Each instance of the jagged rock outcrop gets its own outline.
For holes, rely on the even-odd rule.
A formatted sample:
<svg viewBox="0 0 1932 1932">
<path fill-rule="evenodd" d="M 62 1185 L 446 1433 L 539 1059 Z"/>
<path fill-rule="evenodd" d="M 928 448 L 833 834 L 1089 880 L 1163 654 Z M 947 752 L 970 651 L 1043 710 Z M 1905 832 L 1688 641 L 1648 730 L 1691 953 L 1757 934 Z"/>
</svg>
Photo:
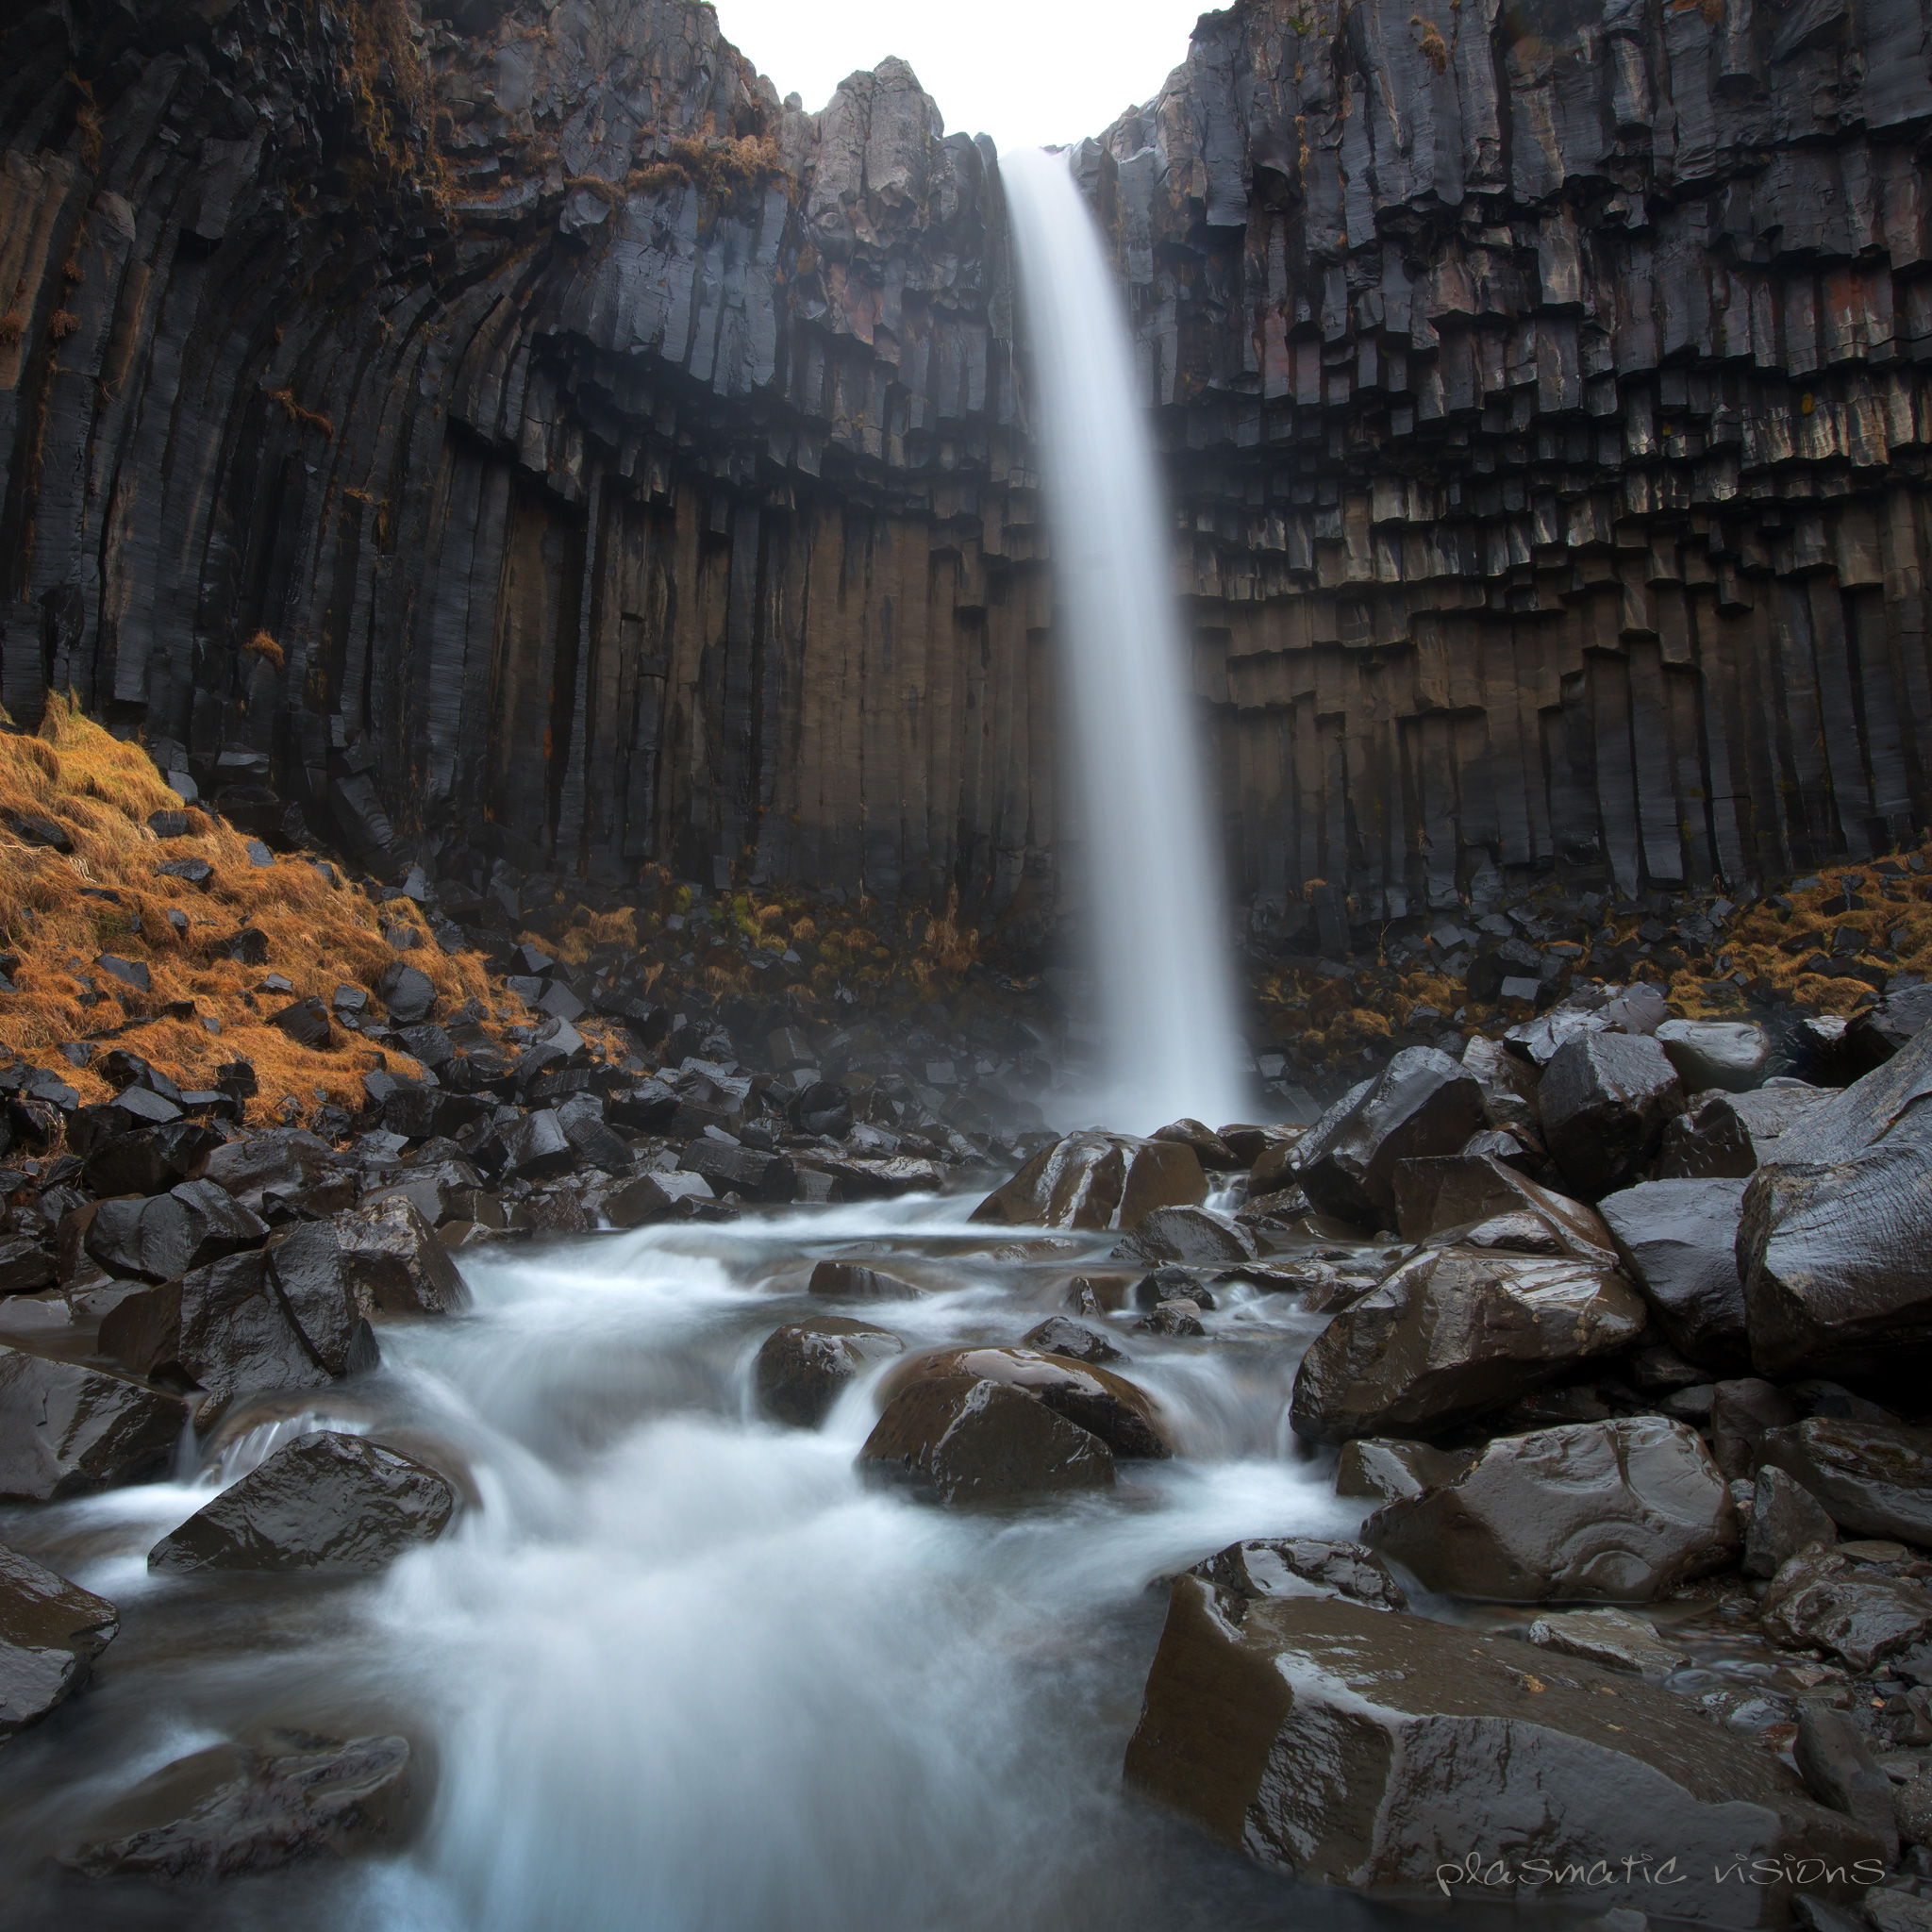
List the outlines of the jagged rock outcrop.
<svg viewBox="0 0 1932 1932">
<path fill-rule="evenodd" d="M 925 895 L 959 883 L 976 913 L 1050 912 L 1060 841 L 1046 638 L 1053 624 L 994 155 L 943 121 L 903 61 L 848 79 L 820 114 L 782 102 L 689 0 L 406 8 L 403 0 L 75 0 L 22 8 L 0 34 L 0 696 L 17 720 L 67 685 L 208 790 L 277 816 L 286 801 L 378 871 L 417 856 L 514 925 L 518 896 L 560 871 L 617 889 L 646 860 Z M 1924 485 L 1932 292 L 1919 142 L 1932 114 L 1924 19 L 1915 5 L 1585 8 L 1529 25 L 1495 5 L 1243 2 L 1205 19 L 1168 85 L 1075 156 L 1117 253 L 1169 463 L 1200 694 L 1211 714 L 1238 887 L 1276 938 L 1444 908 L 1491 869 L 1562 867 L 1621 889 L 1756 878 L 1880 845 L 1925 821 L 1932 790 Z"/>
</svg>

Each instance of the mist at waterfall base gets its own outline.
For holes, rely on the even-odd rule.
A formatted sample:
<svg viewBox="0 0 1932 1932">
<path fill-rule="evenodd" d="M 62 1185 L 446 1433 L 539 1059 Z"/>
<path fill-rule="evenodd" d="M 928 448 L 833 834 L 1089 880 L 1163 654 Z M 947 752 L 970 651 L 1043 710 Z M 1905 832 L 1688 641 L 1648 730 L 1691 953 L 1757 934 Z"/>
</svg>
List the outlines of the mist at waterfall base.
<svg viewBox="0 0 1932 1932">
<path fill-rule="evenodd" d="M 1081 1096 L 1083 1111 L 1108 1126 L 1145 1133 L 1184 1115 L 1218 1125 L 1244 1115 L 1251 1103 L 1237 1022 L 1229 928 L 1216 840 L 1212 839 L 1201 725 L 1172 576 L 1172 538 L 1128 330 L 1099 233 L 1063 156 L 1025 149 L 1001 159 L 1033 370 L 1032 391 L 1054 570 L 1055 640 L 1080 811 L 1084 934 L 1096 983 L 1104 1045 L 1100 1091 Z"/>
</svg>

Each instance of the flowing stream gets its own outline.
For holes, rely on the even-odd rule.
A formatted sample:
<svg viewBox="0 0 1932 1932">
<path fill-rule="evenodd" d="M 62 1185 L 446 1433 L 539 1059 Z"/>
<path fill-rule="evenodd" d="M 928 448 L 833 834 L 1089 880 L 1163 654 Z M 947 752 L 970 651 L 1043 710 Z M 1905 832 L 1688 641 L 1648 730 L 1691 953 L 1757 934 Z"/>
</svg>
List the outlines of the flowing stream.
<svg viewBox="0 0 1932 1932">
<path fill-rule="evenodd" d="M 383 1369 L 339 1391 L 243 1405 L 175 1480 L 8 1516 L 0 1534 L 120 1605 L 124 1628 L 85 1694 L 0 1752 L 0 1920 L 18 1927 L 370 1927 L 372 1932 L 952 1932 L 952 1928 L 1143 1932 L 1386 1924 L 1390 1911 L 1265 1874 L 1121 1790 L 1120 1766 L 1165 1605 L 1155 1580 L 1243 1536 L 1350 1530 L 1325 1465 L 1299 1458 L 1283 1420 L 1295 1361 L 1318 1324 L 1286 1296 L 1226 1285 L 1205 1341 L 1157 1341 L 1106 1317 L 1126 1372 L 1164 1404 L 1186 1453 L 1165 1464 L 1124 1464 L 1119 1491 L 1011 1514 L 951 1514 L 863 1483 L 853 1461 L 876 1409 L 869 1386 L 851 1387 L 820 1432 L 786 1431 L 755 1419 L 750 1361 L 777 1324 L 827 1309 L 803 1292 L 815 1258 L 866 1255 L 932 1292 L 862 1309 L 917 1346 L 974 1339 L 1011 1343 L 1063 1303 L 1071 1274 L 1102 1274 L 1114 1235 L 1014 1239 L 966 1221 L 977 1192 L 608 1236 L 464 1261 L 476 1301 L 467 1315 L 385 1329 Z M 108 1800 L 182 1753 L 225 1739 L 258 1742 L 277 1725 L 343 1737 L 403 1731 L 425 1767 L 425 1816 L 408 1850 L 234 1881 L 188 1902 L 152 1885 L 67 1879 L 45 1863 Z M 151 1543 L 296 1431 L 319 1424 L 371 1432 L 459 1474 L 473 1500 L 450 1534 L 373 1580 L 147 1576 Z"/>
<path fill-rule="evenodd" d="M 1106 1096 L 1095 1111 L 1112 1124 L 1145 1133 L 1185 1114 L 1217 1124 L 1247 1115 L 1251 1104 L 1241 1068 L 1220 850 L 1212 835 L 1202 732 L 1172 575 L 1173 542 L 1125 322 L 1101 239 L 1062 155 L 1020 150 L 1001 161 L 1033 358 L 1035 406 L 1053 547 L 1057 635 L 1077 778 L 1090 937 L 1104 1038 Z"/>
</svg>

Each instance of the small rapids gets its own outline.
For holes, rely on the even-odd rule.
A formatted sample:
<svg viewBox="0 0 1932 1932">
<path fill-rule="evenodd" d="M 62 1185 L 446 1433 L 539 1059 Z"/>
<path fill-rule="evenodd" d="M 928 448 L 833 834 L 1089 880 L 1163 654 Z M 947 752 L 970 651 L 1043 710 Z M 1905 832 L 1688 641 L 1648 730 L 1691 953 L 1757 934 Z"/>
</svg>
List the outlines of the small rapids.
<svg viewBox="0 0 1932 1932">
<path fill-rule="evenodd" d="M 873 1390 L 853 1386 L 818 1433 L 779 1429 L 756 1416 L 749 1365 L 773 1326 L 828 1307 L 803 1292 L 812 1261 L 829 1253 L 864 1258 L 931 1291 L 862 1310 L 917 1346 L 1017 1340 L 1062 1305 L 1071 1274 L 1104 1274 L 1112 1235 L 1030 1239 L 968 1225 L 969 1196 L 785 1212 L 464 1258 L 475 1303 L 465 1316 L 384 1329 L 384 1368 L 342 1391 L 240 1407 L 176 1479 L 8 1517 L 0 1535 L 120 1605 L 124 1628 L 88 1691 L 0 1754 L 0 1919 L 20 1926 L 369 1928 L 371 1932 L 952 1932 L 968 1928 L 1216 1928 L 1384 1923 L 1391 1912 L 1264 1873 L 1121 1790 L 1120 1766 L 1165 1605 L 1156 1580 L 1243 1536 L 1351 1530 L 1324 1465 L 1299 1458 L 1284 1429 L 1294 1363 L 1317 1324 L 1286 1297 L 1224 1284 L 1205 1341 L 1158 1341 L 1106 1320 L 1128 1373 L 1166 1407 L 1185 1454 L 1167 1463 L 1124 1465 L 1118 1491 L 1002 1515 L 943 1512 L 861 1482 L 853 1460 L 876 1413 Z M 278 1725 L 344 1737 L 403 1731 L 422 1765 L 422 1817 L 403 1848 L 232 1881 L 188 1898 L 153 1885 L 66 1878 L 46 1862 L 111 1798 L 175 1757 L 218 1740 L 257 1740 Z M 458 1474 L 471 1504 L 450 1535 L 368 1581 L 147 1576 L 148 1547 L 277 1446 L 317 1425 L 374 1434 Z"/>
</svg>

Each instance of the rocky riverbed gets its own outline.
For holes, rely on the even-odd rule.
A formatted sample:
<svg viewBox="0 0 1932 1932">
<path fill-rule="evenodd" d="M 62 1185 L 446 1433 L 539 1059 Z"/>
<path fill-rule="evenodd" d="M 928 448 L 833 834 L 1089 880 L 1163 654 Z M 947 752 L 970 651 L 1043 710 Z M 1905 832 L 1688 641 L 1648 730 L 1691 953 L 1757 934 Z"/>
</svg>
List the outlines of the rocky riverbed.
<svg viewBox="0 0 1932 1932">
<path fill-rule="evenodd" d="M 134 1060 L 88 1155 L 15 1171 L 12 1243 L 56 1277 L 0 1300 L 2 1883 L 29 1924 L 615 1924 L 644 1897 L 665 1924 L 979 1924 L 997 1846 L 1000 1910 L 1023 1924 L 1237 1924 L 1453 1897 L 1843 1932 L 1932 1923 L 1932 1432 L 1922 1426 L 1932 1043 L 1900 993 L 1859 1024 L 1877 1066 L 1836 1088 L 1781 1075 L 1761 1028 L 1674 1019 L 1653 990 L 1593 987 L 1460 1052 L 1408 1048 L 1308 1124 L 1048 1136 L 1019 1164 L 866 1152 L 770 1076 L 669 1058 L 649 1081 L 533 1040 L 530 1093 L 475 1146 L 378 1124 L 346 1139 L 215 1122 L 187 1166 L 108 1191 L 93 1168 L 180 1137 L 166 1079 Z M 512 1151 L 555 1122 L 557 1162 L 529 1171 Z M 557 1197 L 584 1217 L 536 1232 L 530 1204 Z"/>
</svg>

